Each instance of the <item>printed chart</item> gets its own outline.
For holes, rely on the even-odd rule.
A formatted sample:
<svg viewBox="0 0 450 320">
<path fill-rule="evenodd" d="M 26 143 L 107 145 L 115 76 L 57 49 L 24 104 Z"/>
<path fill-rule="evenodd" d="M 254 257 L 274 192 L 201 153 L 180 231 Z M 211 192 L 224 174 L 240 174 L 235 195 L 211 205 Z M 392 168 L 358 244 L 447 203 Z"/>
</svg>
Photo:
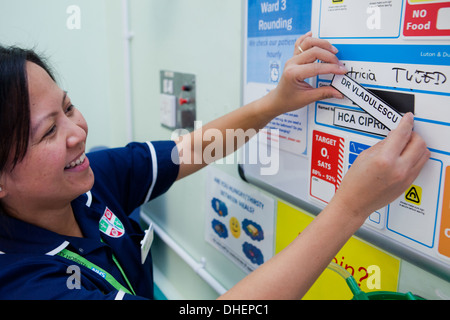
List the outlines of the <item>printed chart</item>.
<svg viewBox="0 0 450 320">
<path fill-rule="evenodd" d="M 346 66 L 349 71 L 346 77 L 323 75 L 316 78 L 315 86 L 332 85 L 347 96 L 344 100 L 330 99 L 315 103 L 310 118 L 311 134 L 310 141 L 310 199 L 323 205 L 329 202 L 339 185 L 339 169 L 343 168 L 344 176 L 360 153 L 381 140 L 398 125 L 398 121 L 405 112 L 413 112 L 415 116 L 415 131 L 424 138 L 432 154 L 419 176 L 403 195 L 387 206 L 372 214 L 365 224 L 386 239 L 398 242 L 443 265 L 450 265 L 449 188 L 447 173 L 450 162 L 450 106 L 450 1 L 396 1 L 347 0 L 343 1 L 318 1 L 313 8 L 313 32 L 334 44 L 339 50 L 338 57 Z M 338 158 L 333 143 L 342 146 Z M 328 161 L 324 160 L 323 154 L 329 156 Z M 372 94 L 379 98 L 372 98 Z"/>
<path fill-rule="evenodd" d="M 316 102 L 303 109 L 276 118 L 266 127 L 278 131 L 278 135 L 270 133 L 266 140 L 279 141 L 279 169 L 275 175 L 261 175 L 261 164 L 240 164 L 240 172 L 243 179 L 300 208 L 316 215 L 330 202 L 348 171 L 362 152 L 384 139 L 395 127 L 406 112 L 414 113 L 414 129 L 425 141 L 432 155 L 420 174 L 403 195 L 385 207 L 372 213 L 358 233 L 359 237 L 450 282 L 450 138 L 450 36 L 450 1 L 438 0 L 265 0 L 248 0 L 247 4 L 244 61 L 243 102 L 247 103 L 261 97 L 274 88 L 282 75 L 284 62 L 294 54 L 292 46 L 297 37 L 311 30 L 314 36 L 331 42 L 338 50 L 337 56 L 348 70 L 346 77 L 335 77 L 335 86 L 342 85 L 352 99 L 328 99 Z M 323 74 L 308 80 L 313 87 L 331 86 L 334 75 Z M 370 113 L 364 103 L 378 113 Z"/>
</svg>

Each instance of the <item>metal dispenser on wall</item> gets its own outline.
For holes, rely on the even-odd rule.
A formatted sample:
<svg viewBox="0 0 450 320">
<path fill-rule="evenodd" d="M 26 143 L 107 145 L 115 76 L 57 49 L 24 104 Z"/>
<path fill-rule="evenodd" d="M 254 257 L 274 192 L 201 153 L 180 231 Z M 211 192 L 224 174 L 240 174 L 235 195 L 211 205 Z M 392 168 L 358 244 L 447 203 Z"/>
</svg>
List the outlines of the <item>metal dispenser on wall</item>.
<svg viewBox="0 0 450 320">
<path fill-rule="evenodd" d="M 177 72 L 161 70 L 160 74 L 161 100 L 160 107 L 161 125 L 171 129 L 180 129 L 193 130 L 196 117 L 196 84 L 195 75 Z"/>
</svg>

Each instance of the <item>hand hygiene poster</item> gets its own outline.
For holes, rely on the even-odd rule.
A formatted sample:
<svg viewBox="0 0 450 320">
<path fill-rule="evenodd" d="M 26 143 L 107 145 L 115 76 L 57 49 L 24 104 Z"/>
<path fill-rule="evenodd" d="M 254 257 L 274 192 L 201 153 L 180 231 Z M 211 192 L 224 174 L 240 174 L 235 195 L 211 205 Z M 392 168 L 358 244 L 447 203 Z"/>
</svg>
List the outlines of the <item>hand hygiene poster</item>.
<svg viewBox="0 0 450 320">
<path fill-rule="evenodd" d="M 274 239 L 275 201 L 247 184 L 213 167 L 208 169 L 208 186 L 206 194 L 206 218 L 205 233 L 206 241 L 209 242 L 231 260 L 248 273 L 254 270 L 273 256 L 274 252 Z"/>
<path fill-rule="evenodd" d="M 263 96 L 275 87 L 280 79 L 286 61 L 292 57 L 294 52 L 294 45 L 297 38 L 310 30 L 311 24 L 311 0 L 268 0 L 264 1 L 258 0 L 249 0 L 247 8 L 247 26 L 245 50 L 245 62 L 244 105 Z M 276 142 L 280 149 L 298 154 L 305 153 L 307 142 L 307 107 L 303 109 L 281 115 L 274 119 L 268 124 L 262 134 L 266 134 L 268 139 Z"/>
</svg>

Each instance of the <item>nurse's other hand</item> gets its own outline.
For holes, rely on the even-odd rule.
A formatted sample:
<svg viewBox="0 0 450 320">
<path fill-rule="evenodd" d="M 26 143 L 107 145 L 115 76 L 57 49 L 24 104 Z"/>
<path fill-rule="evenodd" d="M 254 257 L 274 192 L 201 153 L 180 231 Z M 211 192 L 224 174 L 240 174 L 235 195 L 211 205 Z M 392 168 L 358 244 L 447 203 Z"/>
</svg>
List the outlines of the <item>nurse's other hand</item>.
<svg viewBox="0 0 450 320">
<path fill-rule="evenodd" d="M 410 186 L 419 174 L 422 168 L 430 157 L 430 153 L 424 141 L 417 133 L 413 132 L 414 119 L 412 114 L 408 113 L 403 118 L 397 128 L 389 133 L 385 139 L 360 154 L 355 161 L 345 176 L 335 196 L 332 201 L 347 208 L 351 215 L 365 219 L 374 211 L 383 207 L 395 200 Z"/>
</svg>

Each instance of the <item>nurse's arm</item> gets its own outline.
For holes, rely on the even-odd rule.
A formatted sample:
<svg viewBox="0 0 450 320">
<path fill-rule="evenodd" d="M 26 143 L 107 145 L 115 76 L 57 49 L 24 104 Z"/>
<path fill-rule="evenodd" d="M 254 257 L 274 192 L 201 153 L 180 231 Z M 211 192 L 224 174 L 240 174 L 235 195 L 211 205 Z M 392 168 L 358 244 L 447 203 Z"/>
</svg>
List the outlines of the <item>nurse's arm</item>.
<svg viewBox="0 0 450 320">
<path fill-rule="evenodd" d="M 262 98 L 235 110 L 211 122 L 189 134 L 182 136 L 176 141 L 179 155 L 180 167 L 178 180 L 197 171 L 205 166 L 234 152 L 278 115 L 301 108 L 315 101 L 333 97 L 342 98 L 341 94 L 329 85 L 318 88 L 313 88 L 303 80 L 322 74 L 345 74 L 346 70 L 339 61 L 335 55 L 337 51 L 328 41 L 312 38 L 308 34 L 297 39 L 298 44 L 302 43 L 303 48 L 311 47 L 303 53 L 295 55 L 286 63 L 283 74 L 277 87 Z"/>
<path fill-rule="evenodd" d="M 339 189 L 329 204 L 299 236 L 286 248 L 242 280 L 221 297 L 221 299 L 301 299 L 346 242 L 360 227 L 371 213 L 396 199 L 411 185 L 430 156 L 430 153 L 422 139 L 412 131 L 413 123 L 413 116 L 409 114 L 404 117 L 397 129 L 391 132 L 387 138 L 373 147 L 361 153 L 345 176 Z"/>
</svg>

